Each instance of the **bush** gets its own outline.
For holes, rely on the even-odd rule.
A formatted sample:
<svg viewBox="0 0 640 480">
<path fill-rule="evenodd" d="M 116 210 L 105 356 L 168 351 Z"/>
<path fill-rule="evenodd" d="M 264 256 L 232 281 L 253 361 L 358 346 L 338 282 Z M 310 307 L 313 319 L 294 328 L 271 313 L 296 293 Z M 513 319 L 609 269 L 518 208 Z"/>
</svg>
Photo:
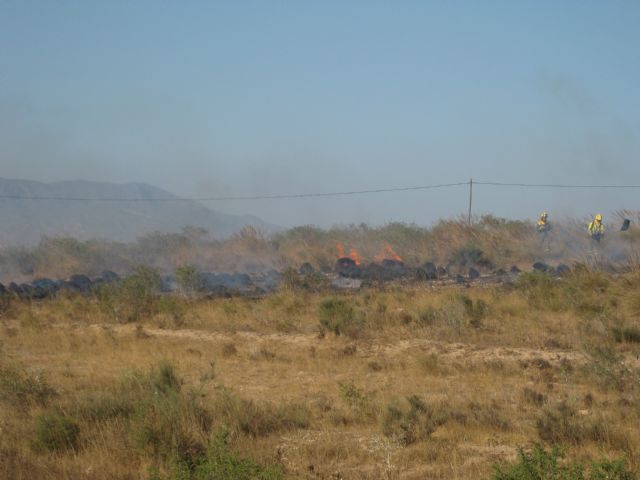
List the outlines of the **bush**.
<svg viewBox="0 0 640 480">
<path fill-rule="evenodd" d="M 573 311 L 578 315 L 586 319 L 602 317 L 612 308 L 611 300 L 602 294 L 608 290 L 610 280 L 600 272 L 595 272 L 580 266 L 575 266 L 571 275 L 560 280 L 549 274 L 537 271 L 521 274 L 514 284 L 515 288 L 523 293 L 527 299 L 530 306 L 537 309 L 556 312 Z"/>
<path fill-rule="evenodd" d="M 524 273 L 519 275 L 514 283 L 514 288 L 524 294 L 530 306 L 536 309 L 558 312 L 568 310 L 568 305 L 564 298 L 561 296 L 558 281 L 550 275 L 536 271 Z"/>
<path fill-rule="evenodd" d="M 365 393 L 352 382 L 344 383 L 339 382 L 338 385 L 341 397 L 351 410 L 361 418 L 374 416 L 375 414 L 371 404 Z"/>
<path fill-rule="evenodd" d="M 440 311 L 434 307 L 428 306 L 423 309 L 418 313 L 417 322 L 421 327 L 428 327 L 434 325 L 439 318 Z"/>
<path fill-rule="evenodd" d="M 309 423 L 310 412 L 305 406 L 297 404 L 287 404 L 275 406 L 269 404 L 260 406 L 251 401 L 243 401 L 245 406 L 240 425 L 242 432 L 254 437 L 265 436 L 282 431 L 308 428 Z"/>
<path fill-rule="evenodd" d="M 638 386 L 639 379 L 638 374 L 627 367 L 622 356 L 617 354 L 615 350 L 608 346 L 599 347 L 587 346 L 586 351 L 588 357 L 588 361 L 585 366 L 586 372 L 595 378 L 599 386 L 604 389 L 613 388 L 623 392 L 628 386 Z"/>
<path fill-rule="evenodd" d="M 473 245 L 468 245 L 454 251 L 449 258 L 449 265 L 463 269 L 465 269 L 470 267 L 492 269 L 494 265 L 492 261 L 486 257 L 482 250 Z"/>
<path fill-rule="evenodd" d="M 609 443 L 623 444 L 625 442 L 619 438 L 601 418 L 593 419 L 581 416 L 569 405 L 565 402 L 561 402 L 553 407 L 546 408 L 536 422 L 536 429 L 541 440 L 555 445 L 565 443 L 580 445 L 588 441 L 592 441 L 600 444 Z"/>
<path fill-rule="evenodd" d="M 285 289 L 294 290 L 301 287 L 301 276 L 297 270 L 293 266 L 285 269 L 282 273 L 281 281 L 280 283 L 281 287 Z"/>
<path fill-rule="evenodd" d="M 45 406 L 51 397 L 56 395 L 55 391 L 46 381 L 42 375 L 35 375 L 31 374 L 26 371 L 15 366 L 0 364 L 0 401 L 5 402 L 16 408 L 25 409 L 33 405 Z"/>
<path fill-rule="evenodd" d="M 194 465 L 178 462 L 171 468 L 172 472 L 167 476 L 163 476 L 156 472 L 151 475 L 151 480 L 273 480 L 284 479 L 281 469 L 275 466 L 262 466 L 250 459 L 240 458 L 229 449 L 228 442 L 229 431 L 223 429 L 217 434 L 208 450 L 196 460 Z"/>
<path fill-rule="evenodd" d="M 462 304 L 470 325 L 477 328 L 481 326 L 482 321 L 487 315 L 489 311 L 489 306 L 483 299 L 477 299 L 475 302 L 466 295 L 461 294 L 457 296 L 457 300 Z"/>
<path fill-rule="evenodd" d="M 203 441 L 211 428 L 212 420 L 208 412 L 201 406 L 195 393 L 183 391 L 181 381 L 170 363 L 163 362 L 145 374 L 134 373 L 123 386 L 123 393 L 130 396 L 130 400 L 135 407 L 131 420 L 131 433 L 139 448 L 151 453 L 155 459 L 166 461 L 176 459 L 192 465 L 204 450 Z"/>
<path fill-rule="evenodd" d="M 122 281 L 107 284 L 99 287 L 96 292 L 96 297 L 102 310 L 117 322 L 122 323 L 134 322 L 151 315 L 158 310 L 158 293 L 160 289 L 161 281 L 159 273 L 154 269 L 147 267 L 139 267 L 133 274 Z"/>
<path fill-rule="evenodd" d="M 635 480 L 637 476 L 626 468 L 624 461 L 620 460 L 596 462 L 591 465 L 586 476 L 584 465 L 576 463 L 562 464 L 563 455 L 558 446 L 549 451 L 536 444 L 529 454 L 522 449 L 518 449 L 518 460 L 514 463 L 509 465 L 495 466 L 492 480 Z"/>
<path fill-rule="evenodd" d="M 297 404 L 291 404 L 273 405 L 268 403 L 260 404 L 237 397 L 223 387 L 216 398 L 215 411 L 216 415 L 221 418 L 228 427 L 240 433 L 254 437 L 264 437 L 278 432 L 296 429 L 303 429 L 309 426 L 310 411 L 304 406 Z"/>
<path fill-rule="evenodd" d="M 484 300 L 480 299 L 474 300 L 467 295 L 458 293 L 450 296 L 447 301 L 441 308 L 427 307 L 422 310 L 418 315 L 417 321 L 420 326 L 425 327 L 437 324 L 459 330 L 469 325 L 475 328 L 481 327 L 483 319 L 486 318 L 489 312 L 489 305 Z"/>
<path fill-rule="evenodd" d="M 640 329 L 633 327 L 624 327 L 620 328 L 615 326 L 612 330 L 612 333 L 616 342 L 636 343 L 640 343 Z"/>
<path fill-rule="evenodd" d="M 204 281 L 200 272 L 192 265 L 184 265 L 177 268 L 175 271 L 176 282 L 181 292 L 186 295 L 192 295 L 202 291 L 204 287 Z"/>
<path fill-rule="evenodd" d="M 105 421 L 114 418 L 129 418 L 135 411 L 135 401 L 128 396 L 119 392 L 92 392 L 92 393 L 77 400 L 73 408 L 73 414 L 84 420 L 92 422 L 101 421 Z"/>
<path fill-rule="evenodd" d="M 280 284 L 283 289 L 288 290 L 303 290 L 318 291 L 328 288 L 330 284 L 329 279 L 320 273 L 314 272 L 303 274 L 299 273 L 296 269 L 289 267 L 282 272 L 282 276 Z"/>
<path fill-rule="evenodd" d="M 332 298 L 334 299 L 328 299 L 322 302 L 319 308 L 319 312 L 320 324 L 322 329 L 331 331 L 337 335 L 345 334 L 353 338 L 357 337 L 364 324 L 364 320 L 361 314 L 354 309 L 347 301 L 340 299 Z"/>
<path fill-rule="evenodd" d="M 58 412 L 40 415 L 37 420 L 36 439 L 33 444 L 35 450 L 60 451 L 71 449 L 76 449 L 78 444 L 80 429 L 76 422 L 62 414 Z"/>
<path fill-rule="evenodd" d="M 535 390 L 525 387 L 523 391 L 523 397 L 525 401 L 529 403 L 537 406 L 541 406 L 547 401 L 547 397 L 543 394 Z"/>
<path fill-rule="evenodd" d="M 432 408 L 428 405 L 419 396 L 413 395 L 406 398 L 405 402 L 395 402 L 388 406 L 383 419 L 382 430 L 385 435 L 393 439 L 406 446 L 418 441 L 428 438 L 437 428 L 445 422 L 445 417 L 436 415 Z"/>
</svg>

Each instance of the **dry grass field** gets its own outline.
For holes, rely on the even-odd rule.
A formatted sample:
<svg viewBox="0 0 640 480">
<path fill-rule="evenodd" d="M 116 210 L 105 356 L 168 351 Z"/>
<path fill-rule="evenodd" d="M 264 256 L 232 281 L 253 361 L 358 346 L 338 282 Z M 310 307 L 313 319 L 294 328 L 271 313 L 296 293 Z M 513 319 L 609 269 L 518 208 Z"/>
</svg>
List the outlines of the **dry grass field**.
<svg viewBox="0 0 640 480">
<path fill-rule="evenodd" d="M 544 478 L 529 476 L 500 477 L 493 467 L 516 462 L 519 446 L 528 451 L 536 444 L 561 447 L 565 456 L 561 463 L 580 462 L 598 478 L 636 478 L 632 476 L 596 476 L 591 461 L 622 459 L 629 470 L 640 468 L 640 270 L 616 276 L 579 268 L 563 280 L 540 274 L 523 274 L 512 284 L 469 288 L 426 283 L 384 286 L 347 294 L 289 287 L 264 298 L 197 299 L 148 296 L 132 323 L 120 323 L 113 311 L 132 306 L 98 296 L 64 295 L 43 302 L 4 300 L 0 322 L 0 479 L 215 479 L 219 478 L 397 479 Z"/>
</svg>

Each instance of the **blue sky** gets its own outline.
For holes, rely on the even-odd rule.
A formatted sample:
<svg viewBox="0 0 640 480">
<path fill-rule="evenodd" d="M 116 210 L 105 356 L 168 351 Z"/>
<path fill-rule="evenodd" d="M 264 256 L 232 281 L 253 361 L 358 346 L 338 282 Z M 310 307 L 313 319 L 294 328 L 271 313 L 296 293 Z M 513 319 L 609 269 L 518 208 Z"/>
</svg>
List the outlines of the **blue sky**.
<svg viewBox="0 0 640 480">
<path fill-rule="evenodd" d="M 470 177 L 491 182 L 640 183 L 640 2 L 567 1 L 497 2 L 254 1 L 203 2 L 135 1 L 2 1 L 0 10 L 0 176 L 50 181 L 80 178 L 119 182 L 148 182 L 185 196 L 243 195 L 378 188 L 464 181 Z M 254 213 L 276 224 L 412 221 L 425 224 L 466 211 L 464 188 L 346 198 L 215 203 L 209 206 L 230 213 Z M 525 219 L 546 208 L 554 215 L 582 215 L 638 206 L 639 191 L 530 191 L 477 187 L 475 211 Z"/>
</svg>

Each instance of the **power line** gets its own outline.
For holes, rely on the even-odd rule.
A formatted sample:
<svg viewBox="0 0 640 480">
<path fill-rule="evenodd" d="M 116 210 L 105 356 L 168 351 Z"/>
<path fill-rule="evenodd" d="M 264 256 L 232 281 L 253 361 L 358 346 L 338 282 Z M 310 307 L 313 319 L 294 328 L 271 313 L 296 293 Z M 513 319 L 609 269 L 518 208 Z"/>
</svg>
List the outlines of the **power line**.
<svg viewBox="0 0 640 480">
<path fill-rule="evenodd" d="M 584 188 L 595 189 L 633 189 L 640 188 L 640 185 L 595 185 L 573 184 L 540 184 L 518 183 L 488 182 L 482 182 L 474 181 L 473 183 L 477 185 L 517 187 L 536 188 L 555 188 L 578 189 Z"/>
<path fill-rule="evenodd" d="M 109 202 L 169 202 L 184 201 L 191 202 L 249 200 L 287 199 L 342 196 L 404 191 L 421 190 L 444 188 L 468 185 L 468 181 L 455 183 L 406 187 L 375 189 L 352 191 L 324 192 L 318 193 L 284 194 L 279 194 L 248 196 L 193 197 L 140 198 L 105 197 L 101 198 L 97 197 L 63 197 L 41 196 L 0 195 L 0 199 L 17 200 L 60 201 L 86 201 Z"/>
<path fill-rule="evenodd" d="M 446 188 L 471 185 L 470 181 L 452 183 L 390 188 L 344 191 L 286 194 L 273 194 L 246 196 L 191 197 L 138 198 L 114 197 L 66 197 L 44 196 L 12 195 L 0 195 L 0 199 L 5 200 L 59 201 L 78 202 L 200 202 L 257 200 L 294 199 L 346 196 L 393 192 L 411 191 Z M 639 189 L 640 185 L 595 185 L 573 184 L 544 184 L 522 183 L 491 182 L 473 181 L 474 185 L 505 187 L 534 188 L 579 189 Z"/>
</svg>

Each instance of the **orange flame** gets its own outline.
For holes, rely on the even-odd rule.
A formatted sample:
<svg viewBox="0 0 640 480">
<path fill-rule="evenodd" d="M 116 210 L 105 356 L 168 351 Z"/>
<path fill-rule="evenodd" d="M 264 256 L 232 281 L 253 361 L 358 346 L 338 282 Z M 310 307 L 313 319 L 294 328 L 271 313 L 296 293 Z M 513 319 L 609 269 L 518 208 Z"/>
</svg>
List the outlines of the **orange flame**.
<svg viewBox="0 0 640 480">
<path fill-rule="evenodd" d="M 385 251 L 390 255 L 392 259 L 397 261 L 402 262 L 402 258 L 398 255 L 397 254 L 389 244 L 387 244 L 385 248 Z"/>
<path fill-rule="evenodd" d="M 361 264 L 361 262 L 360 257 L 356 249 L 351 248 L 349 253 L 349 257 L 355 262 L 356 266 L 360 266 Z"/>
<path fill-rule="evenodd" d="M 386 259 L 392 259 L 399 262 L 402 262 L 402 258 L 397 254 L 388 243 L 385 247 L 384 251 L 379 253 L 375 255 L 374 260 L 379 263 Z"/>
<path fill-rule="evenodd" d="M 337 254 L 337 258 L 342 258 L 346 257 L 344 247 L 340 242 L 336 242 L 336 248 L 338 253 Z"/>
</svg>

